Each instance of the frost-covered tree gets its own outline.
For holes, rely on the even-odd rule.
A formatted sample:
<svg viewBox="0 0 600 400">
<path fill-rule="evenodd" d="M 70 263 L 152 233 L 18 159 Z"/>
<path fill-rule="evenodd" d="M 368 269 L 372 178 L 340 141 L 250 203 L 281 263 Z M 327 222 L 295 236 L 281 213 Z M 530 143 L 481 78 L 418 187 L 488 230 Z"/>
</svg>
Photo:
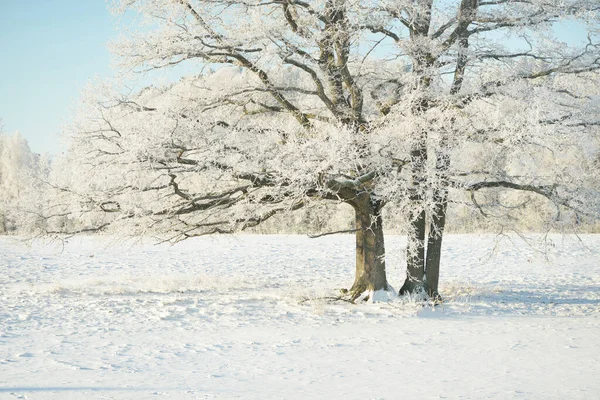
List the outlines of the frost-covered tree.
<svg viewBox="0 0 600 400">
<path fill-rule="evenodd" d="M 26 140 L 19 132 L 7 134 L 0 131 L 0 232 L 5 233 L 19 230 L 29 224 L 32 218 L 26 211 L 30 209 L 35 198 L 39 198 L 39 192 L 34 195 L 36 188 L 40 188 L 40 182 L 36 180 L 47 171 L 47 163 L 37 154 L 32 153 Z"/>
<path fill-rule="evenodd" d="M 508 209 L 513 205 L 483 200 L 479 193 L 509 190 L 532 193 L 580 214 L 595 215 L 598 202 L 591 161 L 598 149 L 588 143 L 597 136 L 599 47 L 598 42 L 598 3 L 594 0 L 399 0 L 377 1 L 339 0 L 300 1 L 294 0 L 119 0 L 112 5 L 115 13 L 136 12 L 144 29 L 128 31 L 112 48 L 123 70 L 140 72 L 184 64 L 197 67 L 196 72 L 173 86 L 149 88 L 124 97 L 118 90 L 94 88 L 71 128 L 73 140 L 61 182 L 82 200 L 75 211 L 95 230 L 110 225 L 134 227 L 136 232 L 160 232 L 172 241 L 213 233 L 229 233 L 255 226 L 275 215 L 305 207 L 323 199 L 351 204 L 355 212 L 356 277 L 348 296 L 354 300 L 371 291 L 388 290 L 381 208 L 391 206 L 409 234 L 407 277 L 400 293 L 426 290 L 437 296 L 441 247 L 448 202 L 467 193 L 475 209 L 486 215 L 493 214 L 485 208 Z M 560 40 L 560 34 L 570 26 L 585 31 L 584 41 L 568 44 Z"/>
</svg>

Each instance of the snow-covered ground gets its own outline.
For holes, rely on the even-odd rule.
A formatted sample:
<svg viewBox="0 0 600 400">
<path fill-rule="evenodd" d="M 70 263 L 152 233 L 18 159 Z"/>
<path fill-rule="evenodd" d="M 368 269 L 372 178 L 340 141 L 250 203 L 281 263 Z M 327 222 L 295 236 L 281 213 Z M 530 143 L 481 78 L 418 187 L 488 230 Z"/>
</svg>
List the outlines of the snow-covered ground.
<svg viewBox="0 0 600 400">
<path fill-rule="evenodd" d="M 513 237 L 498 244 L 496 236 L 454 235 L 446 239 L 441 281 L 445 303 L 435 309 L 402 299 L 387 303 L 353 305 L 321 299 L 352 283 L 354 257 L 352 235 L 310 239 L 300 236 L 252 236 L 204 238 L 171 246 L 93 238 L 73 239 L 65 245 L 36 243 L 29 247 L 10 238 L 0 238 L 0 399 L 49 399 L 409 399 L 413 398 L 528 399 L 600 399 L 600 236 L 551 237 L 544 254 Z M 394 287 L 402 285 L 402 237 L 387 237 L 388 277 Z"/>
</svg>

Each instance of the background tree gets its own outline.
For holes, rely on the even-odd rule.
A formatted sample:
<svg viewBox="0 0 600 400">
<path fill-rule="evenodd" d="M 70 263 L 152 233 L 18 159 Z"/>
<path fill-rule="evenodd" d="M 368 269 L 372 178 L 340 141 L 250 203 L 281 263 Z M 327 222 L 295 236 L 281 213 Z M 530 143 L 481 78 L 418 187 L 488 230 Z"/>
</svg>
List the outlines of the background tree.
<svg viewBox="0 0 600 400">
<path fill-rule="evenodd" d="M 596 13 L 599 8 L 595 1 L 385 1 L 368 3 L 344 0 L 306 2 L 291 0 L 271 1 L 217 0 L 213 1 L 123 0 L 114 3 L 114 12 L 136 11 L 147 25 L 142 31 L 130 31 L 112 47 L 124 71 L 148 71 L 180 64 L 197 65 L 194 75 L 171 87 L 152 87 L 125 97 L 112 90 L 90 96 L 72 130 L 74 140 L 66 164 L 73 175 L 61 177 L 81 201 L 76 211 L 94 229 L 112 225 L 134 227 L 137 232 L 169 232 L 171 241 L 211 233 L 227 233 L 255 226 L 276 214 L 301 208 L 323 199 L 347 203 L 354 208 L 357 259 L 356 278 L 349 296 L 354 300 L 366 292 L 390 289 L 385 275 L 384 244 L 381 211 L 386 204 L 393 207 L 408 232 L 407 279 L 400 292 L 437 292 L 441 246 L 449 200 L 467 191 L 475 208 L 488 215 L 475 193 L 506 188 L 541 195 L 560 206 L 588 213 L 597 197 L 589 189 L 591 148 L 586 152 L 583 138 L 596 133 L 585 129 L 595 123 L 598 58 Z M 571 45 L 551 43 L 557 22 L 569 20 L 588 32 L 586 43 Z M 557 156 L 565 146 L 584 158 L 578 168 L 564 168 L 569 159 Z M 526 159 L 537 168 L 521 177 L 511 172 Z M 585 96 L 574 90 L 583 85 L 590 91 Z M 482 154 L 490 164 L 481 167 Z"/>
<path fill-rule="evenodd" d="M 20 133 L 6 134 L 0 130 L 0 232 L 5 233 L 14 232 L 21 229 L 25 229 L 36 219 L 27 212 L 32 206 L 31 202 L 40 194 L 36 189 L 40 187 L 39 178 L 47 173 L 49 165 L 46 158 L 31 152 L 27 142 Z M 37 191 L 36 197 L 32 194 Z"/>
</svg>

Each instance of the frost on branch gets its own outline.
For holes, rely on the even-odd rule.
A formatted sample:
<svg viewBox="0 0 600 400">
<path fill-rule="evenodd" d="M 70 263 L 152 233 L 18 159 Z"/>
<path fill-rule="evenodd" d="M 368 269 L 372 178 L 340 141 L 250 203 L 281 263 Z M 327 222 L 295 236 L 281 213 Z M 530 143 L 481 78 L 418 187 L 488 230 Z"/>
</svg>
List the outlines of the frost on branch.
<svg viewBox="0 0 600 400">
<path fill-rule="evenodd" d="M 113 94 L 100 101 L 92 96 L 81 111 L 82 119 L 74 124 L 72 147 L 63 167 L 65 186 L 73 187 L 73 195 L 81 194 L 81 212 L 90 211 L 101 225 L 109 221 L 136 229 L 135 233 L 166 232 L 169 240 L 180 240 L 190 236 L 237 231 L 252 227 L 276 214 L 311 205 L 316 199 L 349 200 L 352 194 L 364 190 L 370 191 L 375 175 L 396 174 L 392 160 L 385 161 L 376 150 L 379 143 L 365 141 L 363 135 L 340 124 L 327 124 L 315 120 L 314 128 L 308 131 L 299 127 L 294 117 L 284 113 L 263 112 L 263 106 L 272 102 L 268 95 L 251 89 L 256 83 L 252 76 L 232 67 L 203 77 L 184 80 L 166 89 L 149 88 L 128 99 Z M 232 89 L 244 95 L 223 98 L 221 94 Z"/>
</svg>

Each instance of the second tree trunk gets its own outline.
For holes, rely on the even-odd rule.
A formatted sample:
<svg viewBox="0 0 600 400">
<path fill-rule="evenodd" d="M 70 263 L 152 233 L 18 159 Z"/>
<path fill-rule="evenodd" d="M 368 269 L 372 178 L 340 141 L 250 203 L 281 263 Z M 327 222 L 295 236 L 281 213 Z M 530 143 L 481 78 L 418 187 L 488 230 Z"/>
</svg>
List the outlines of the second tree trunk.
<svg viewBox="0 0 600 400">
<path fill-rule="evenodd" d="M 381 212 L 382 203 L 374 199 L 368 194 L 364 193 L 352 200 L 351 204 L 355 210 L 356 246 L 356 272 L 354 284 L 350 290 L 351 299 L 354 300 L 367 291 L 388 290 L 385 267 L 385 248 Z"/>
</svg>

